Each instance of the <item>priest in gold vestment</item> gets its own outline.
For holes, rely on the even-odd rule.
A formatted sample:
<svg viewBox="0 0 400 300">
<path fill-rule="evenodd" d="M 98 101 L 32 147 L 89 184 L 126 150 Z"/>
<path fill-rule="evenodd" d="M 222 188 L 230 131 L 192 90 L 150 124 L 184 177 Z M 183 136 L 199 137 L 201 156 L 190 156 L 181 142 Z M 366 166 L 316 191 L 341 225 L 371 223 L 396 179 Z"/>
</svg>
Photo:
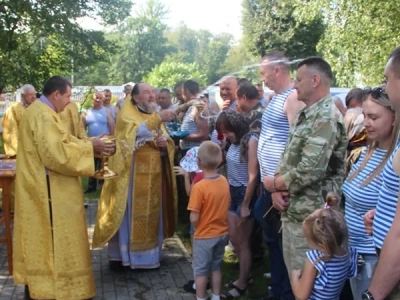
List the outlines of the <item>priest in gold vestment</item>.
<svg viewBox="0 0 400 300">
<path fill-rule="evenodd" d="M 5 154 L 12 156 L 14 156 L 17 154 L 18 140 L 18 130 L 20 121 L 24 112 L 26 108 L 36 100 L 36 91 L 34 87 L 29 84 L 25 84 L 21 89 L 21 101 L 13 104 L 7 108 L 2 119 L 3 135 L 4 146 Z"/>
<path fill-rule="evenodd" d="M 13 249 L 14 280 L 16 284 L 24 284 L 27 299 L 46 299 L 69 300 L 87 299 L 95 296 L 95 288 L 84 208 L 82 188 L 80 184 L 79 176 L 91 176 L 94 172 L 93 152 L 100 153 L 110 150 L 101 139 L 80 140 L 69 134 L 58 114 L 63 110 L 70 100 L 72 86 L 68 80 L 59 76 L 54 76 L 47 81 L 43 89 L 43 95 L 26 109 L 20 123 L 17 157 L 15 215 Z"/>
<path fill-rule="evenodd" d="M 71 101 L 59 115 L 61 119 L 64 123 L 68 132 L 69 133 L 79 139 L 83 139 L 87 136 L 86 133 L 83 123 L 82 118 L 79 113 L 78 107 L 76 103 Z"/>
<path fill-rule="evenodd" d="M 111 268 L 129 267 L 133 269 L 151 269 L 159 267 L 162 253 L 162 245 L 164 238 L 172 237 L 175 230 L 177 214 L 177 199 L 175 177 L 172 172 L 174 153 L 174 143 L 168 136 L 163 122 L 171 120 L 176 113 L 172 110 L 167 110 L 157 113 L 157 106 L 153 89 L 148 83 L 137 83 L 132 90 L 132 97 L 127 97 L 118 116 L 115 131 L 117 148 L 116 153 L 109 161 L 109 168 L 118 173 L 120 177 L 105 180 L 100 199 L 92 244 L 93 248 L 101 247 L 108 242 L 108 255 Z"/>
</svg>

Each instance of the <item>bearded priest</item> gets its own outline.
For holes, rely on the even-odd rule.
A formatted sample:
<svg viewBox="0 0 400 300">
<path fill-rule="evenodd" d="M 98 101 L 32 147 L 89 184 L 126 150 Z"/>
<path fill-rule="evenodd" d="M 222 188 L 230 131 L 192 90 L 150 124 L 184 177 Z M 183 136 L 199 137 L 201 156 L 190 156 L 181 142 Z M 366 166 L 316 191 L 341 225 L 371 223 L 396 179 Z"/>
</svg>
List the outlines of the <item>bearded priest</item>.
<svg viewBox="0 0 400 300">
<path fill-rule="evenodd" d="M 162 253 L 162 245 L 164 238 L 172 237 L 175 230 L 177 214 L 177 199 L 175 178 L 173 174 L 174 142 L 168 135 L 163 122 L 171 121 L 176 111 L 168 109 L 157 113 L 157 105 L 153 88 L 148 83 L 137 83 L 123 105 L 118 117 L 115 130 L 117 147 L 116 153 L 109 161 L 109 168 L 118 173 L 119 177 L 106 180 L 103 187 L 99 203 L 92 245 L 93 248 L 103 247 L 108 241 L 108 254 L 111 268 L 115 270 L 125 267 L 136 269 L 154 269 L 159 267 Z"/>
<path fill-rule="evenodd" d="M 113 152 L 115 145 L 105 143 L 98 138 L 80 140 L 69 134 L 59 114 L 70 101 L 72 87 L 68 79 L 55 75 L 45 83 L 42 96 L 27 108 L 20 122 L 17 156 L 15 216 L 14 221 L 14 252 L 13 259 L 15 284 L 25 284 L 25 299 L 42 299 L 75 300 L 92 298 L 95 294 L 95 289 L 82 192 L 79 176 L 92 176 L 94 172 L 93 153 Z"/>
</svg>

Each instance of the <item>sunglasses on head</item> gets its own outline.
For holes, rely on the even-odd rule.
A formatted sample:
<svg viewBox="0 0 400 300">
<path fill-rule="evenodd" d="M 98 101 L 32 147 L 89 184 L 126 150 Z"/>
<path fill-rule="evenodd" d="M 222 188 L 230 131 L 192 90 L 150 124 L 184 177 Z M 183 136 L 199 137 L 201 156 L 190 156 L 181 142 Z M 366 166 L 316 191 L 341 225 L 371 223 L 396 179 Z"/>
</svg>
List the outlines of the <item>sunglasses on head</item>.
<svg viewBox="0 0 400 300">
<path fill-rule="evenodd" d="M 371 94 L 372 97 L 376 99 L 381 97 L 383 94 L 386 98 L 387 96 L 387 95 L 384 89 L 380 87 L 373 88 L 369 87 L 365 87 L 367 88 L 364 88 L 364 92 L 368 95 L 369 94 Z"/>
</svg>

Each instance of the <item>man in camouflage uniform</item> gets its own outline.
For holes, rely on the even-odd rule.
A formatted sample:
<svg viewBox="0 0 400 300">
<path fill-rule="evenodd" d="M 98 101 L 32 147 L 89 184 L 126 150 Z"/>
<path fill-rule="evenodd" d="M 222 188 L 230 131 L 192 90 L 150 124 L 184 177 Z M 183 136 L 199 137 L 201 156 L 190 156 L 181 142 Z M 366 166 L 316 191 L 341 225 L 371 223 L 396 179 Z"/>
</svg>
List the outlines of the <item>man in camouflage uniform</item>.
<svg viewBox="0 0 400 300">
<path fill-rule="evenodd" d="M 305 103 L 306 107 L 299 111 L 297 118 L 290 129 L 289 138 L 274 177 L 265 177 L 264 182 L 266 189 L 272 192 L 272 199 L 275 208 L 282 212 L 282 227 L 284 260 L 289 272 L 303 268 L 306 258 L 305 254 L 309 247 L 303 234 L 302 225 L 303 220 L 322 205 L 328 192 L 340 193 L 341 186 L 344 180 L 346 148 L 348 142 L 343 117 L 335 105 L 330 94 L 330 87 L 332 80 L 332 72 L 328 63 L 320 57 L 310 57 L 299 63 L 294 87 L 297 91 L 299 100 Z"/>
</svg>

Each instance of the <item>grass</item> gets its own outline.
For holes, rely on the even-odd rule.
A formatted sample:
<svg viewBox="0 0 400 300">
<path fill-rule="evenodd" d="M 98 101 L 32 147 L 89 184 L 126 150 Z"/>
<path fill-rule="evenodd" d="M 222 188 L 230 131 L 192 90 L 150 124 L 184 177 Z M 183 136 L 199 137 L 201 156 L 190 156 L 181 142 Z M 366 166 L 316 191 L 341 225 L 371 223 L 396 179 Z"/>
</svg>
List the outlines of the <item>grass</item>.
<svg viewBox="0 0 400 300">
<path fill-rule="evenodd" d="M 97 191 L 87 194 L 84 194 L 85 201 L 96 201 L 100 198 L 100 194 L 101 190 L 97 190 Z M 86 190 L 88 183 L 88 177 L 82 177 L 81 180 L 81 182 L 83 190 L 84 191 Z"/>
<path fill-rule="evenodd" d="M 269 263 L 267 251 L 266 252 L 263 263 L 253 267 L 252 275 L 254 279 L 254 283 L 249 286 L 248 292 L 245 296 L 235 298 L 239 300 L 252 299 L 259 299 L 267 294 L 268 290 L 268 279 L 263 276 L 269 269 Z M 178 202 L 178 220 L 176 232 L 189 253 L 191 253 L 191 247 L 189 229 L 189 214 L 186 209 L 187 205 L 187 199 L 181 199 Z M 223 285 L 222 291 L 226 293 L 229 289 L 224 286 L 227 283 L 232 280 L 237 280 L 240 271 L 236 267 L 238 260 L 230 258 L 234 254 L 230 251 L 226 251 L 223 262 L 221 266 L 221 270 L 224 278 L 222 279 Z"/>
</svg>

